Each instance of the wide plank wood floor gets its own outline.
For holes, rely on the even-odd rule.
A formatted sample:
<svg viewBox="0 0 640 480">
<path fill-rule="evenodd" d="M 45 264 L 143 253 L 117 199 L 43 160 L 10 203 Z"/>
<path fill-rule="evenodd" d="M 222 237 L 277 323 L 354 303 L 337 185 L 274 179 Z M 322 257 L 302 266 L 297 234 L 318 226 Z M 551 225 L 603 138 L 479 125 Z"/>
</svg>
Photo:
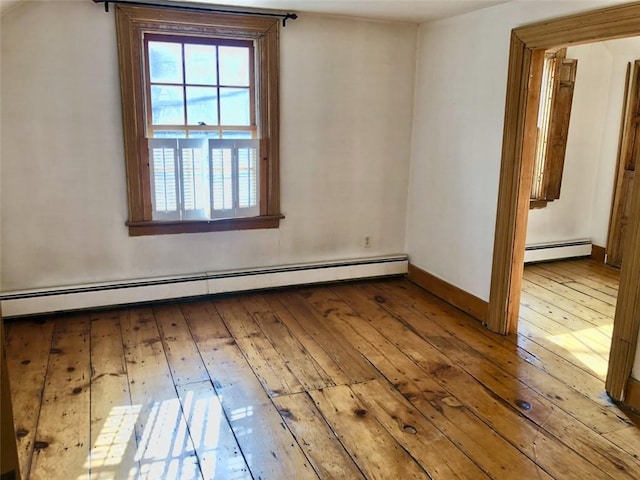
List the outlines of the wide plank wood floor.
<svg viewBox="0 0 640 480">
<path fill-rule="evenodd" d="M 314 479 L 318 478 L 353 479 L 640 479 L 640 433 L 631 420 L 606 397 L 603 387 L 617 283 L 616 272 L 582 260 L 527 267 L 525 276 L 520 334 L 509 337 L 494 336 L 477 322 L 401 278 L 311 287 L 11 321 L 6 325 L 7 348 L 21 465 L 25 478 L 42 479 Z"/>
</svg>

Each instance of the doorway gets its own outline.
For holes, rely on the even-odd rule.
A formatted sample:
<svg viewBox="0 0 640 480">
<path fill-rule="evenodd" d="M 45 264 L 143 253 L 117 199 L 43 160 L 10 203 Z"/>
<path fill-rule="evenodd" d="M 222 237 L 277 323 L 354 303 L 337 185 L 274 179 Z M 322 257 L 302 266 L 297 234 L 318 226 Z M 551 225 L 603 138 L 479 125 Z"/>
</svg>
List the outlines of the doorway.
<svg viewBox="0 0 640 480">
<path fill-rule="evenodd" d="M 488 326 L 492 330 L 504 334 L 516 331 L 523 271 L 529 196 L 531 192 L 533 156 L 523 154 L 523 144 L 527 137 L 527 96 L 532 54 L 536 51 L 572 44 L 579 44 L 640 35 L 640 4 L 632 4 L 607 8 L 517 28 L 512 31 L 510 54 L 501 169 L 495 235 Z M 610 396 L 616 400 L 624 400 L 625 389 L 633 367 L 640 323 L 640 286 L 636 280 L 640 275 L 640 188 L 634 188 L 624 251 L 625 263 L 622 269 L 606 388 Z"/>
<path fill-rule="evenodd" d="M 640 36 L 568 47 L 557 52 L 544 52 L 544 64 L 539 99 L 534 176 L 527 226 L 525 264 L 517 332 L 598 380 L 602 389 L 606 377 L 618 289 L 619 271 L 587 258 L 574 259 L 591 253 L 590 242 L 604 254 L 611 215 L 611 207 L 620 149 L 621 132 L 626 93 L 629 87 L 627 79 L 628 63 L 640 54 Z M 556 186 L 552 195 L 541 195 L 540 185 L 551 184 Z M 572 75 L 562 75 L 565 63 L 571 66 Z M 538 87 L 531 76 L 530 91 Z M 570 90 L 569 95 L 561 96 L 562 89 Z M 558 164 L 560 168 L 548 169 L 549 164 Z M 537 68 L 535 54 L 531 69 Z M 552 132 L 563 132 L 552 138 Z M 563 147 L 550 150 L 555 144 Z M 547 175 L 552 176 L 552 180 L 545 181 Z"/>
<path fill-rule="evenodd" d="M 562 63 L 556 60 L 558 52 L 545 52 L 538 113 L 534 176 L 527 226 L 525 264 L 518 324 L 518 333 L 559 356 L 566 362 L 588 374 L 590 381 L 599 380 L 601 389 L 606 378 L 620 271 L 604 265 L 604 254 L 611 221 L 611 207 L 622 142 L 621 130 L 626 123 L 626 99 L 630 84 L 628 80 L 629 62 L 640 56 L 640 36 L 568 47 L 561 50 Z M 552 175 L 562 169 L 561 179 L 553 177 L 556 195 L 541 196 L 539 190 L 547 174 Z M 557 94 L 561 88 L 572 90 L 567 102 L 552 102 L 555 98 L 566 99 Z M 575 73 L 571 76 L 562 75 L 561 69 L 569 61 Z M 546 140 L 554 130 L 564 132 L 560 141 Z M 549 151 L 549 145 L 564 145 L 558 156 Z M 595 257 L 601 254 L 598 262 L 591 258 L 583 258 L 591 252 L 590 242 L 594 244 Z M 559 170 L 547 169 L 548 161 L 562 166 Z M 560 127 L 544 129 L 545 124 L 556 124 Z M 532 74 L 530 89 L 537 88 Z"/>
</svg>

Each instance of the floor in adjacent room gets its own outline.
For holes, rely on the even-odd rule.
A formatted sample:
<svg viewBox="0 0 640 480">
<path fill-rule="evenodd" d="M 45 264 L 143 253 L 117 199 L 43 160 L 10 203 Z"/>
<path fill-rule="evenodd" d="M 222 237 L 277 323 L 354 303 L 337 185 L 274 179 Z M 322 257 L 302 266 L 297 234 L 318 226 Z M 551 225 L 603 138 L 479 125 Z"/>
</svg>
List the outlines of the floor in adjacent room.
<svg viewBox="0 0 640 480">
<path fill-rule="evenodd" d="M 198 478 L 274 480 L 317 478 L 358 479 L 468 478 L 523 479 L 640 479 L 640 430 L 603 392 L 617 285 L 617 271 L 586 260 L 542 264 L 526 268 L 518 336 L 502 337 L 488 332 L 479 323 L 401 278 L 310 287 L 10 321 L 6 324 L 7 348 L 21 465 L 25 478 L 52 479 Z"/>
</svg>

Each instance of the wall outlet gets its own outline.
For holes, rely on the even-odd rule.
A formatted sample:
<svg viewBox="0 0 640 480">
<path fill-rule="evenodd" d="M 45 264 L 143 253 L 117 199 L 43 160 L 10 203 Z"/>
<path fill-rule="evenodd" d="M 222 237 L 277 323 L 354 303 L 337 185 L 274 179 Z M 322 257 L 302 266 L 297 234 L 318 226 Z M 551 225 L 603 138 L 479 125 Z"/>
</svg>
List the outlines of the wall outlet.
<svg viewBox="0 0 640 480">
<path fill-rule="evenodd" d="M 364 235 L 363 240 L 363 247 L 366 248 L 370 248 L 371 246 L 371 236 L 369 235 Z"/>
</svg>

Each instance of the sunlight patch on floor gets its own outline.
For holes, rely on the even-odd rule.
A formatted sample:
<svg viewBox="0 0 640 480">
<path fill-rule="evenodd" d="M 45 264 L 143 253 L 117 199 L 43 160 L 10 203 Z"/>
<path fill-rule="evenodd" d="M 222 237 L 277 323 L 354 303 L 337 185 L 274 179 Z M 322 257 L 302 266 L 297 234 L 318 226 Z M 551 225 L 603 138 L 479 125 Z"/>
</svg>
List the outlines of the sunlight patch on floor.
<svg viewBox="0 0 640 480">
<path fill-rule="evenodd" d="M 220 430 L 221 424 L 225 421 L 221 404 L 219 398 L 215 395 L 199 397 L 192 391 L 188 391 L 182 398 L 185 416 L 188 420 L 190 427 L 190 434 L 200 458 L 200 467 L 205 478 L 216 478 L 216 469 L 218 461 L 218 456 L 215 451 L 219 448 L 220 440 Z"/>
<path fill-rule="evenodd" d="M 154 403 L 147 419 L 140 422 L 144 427 L 134 460 L 140 461 L 140 473 L 142 478 L 167 478 L 184 479 L 199 478 L 199 469 L 197 459 L 191 443 L 188 438 L 186 422 L 182 418 L 182 411 L 178 398 Z"/>
<path fill-rule="evenodd" d="M 84 465 L 85 473 L 76 480 L 120 480 L 124 475 L 129 479 L 198 479 L 203 477 L 208 479 L 221 478 L 218 465 L 221 460 L 229 460 L 222 457 L 221 426 L 226 421 L 220 400 L 217 395 L 203 395 L 193 391 L 186 391 L 180 400 L 176 398 L 154 403 L 144 412 L 141 405 L 113 407 L 105 421 Z M 234 478 L 247 478 L 249 474 L 244 467 L 243 457 L 239 454 L 237 469 L 229 469 L 229 461 L 225 466 L 226 475 L 235 470 Z M 235 420 L 245 419 L 253 415 L 253 408 L 249 406 L 231 413 Z M 136 449 L 136 425 L 143 430 L 138 433 L 138 444 Z M 131 468 L 127 469 L 123 462 L 131 462 Z M 199 463 L 196 451 L 201 458 Z"/>
<path fill-rule="evenodd" d="M 113 407 L 109 415 L 105 421 L 84 466 L 85 470 L 90 471 L 90 475 L 81 477 L 101 480 L 114 479 L 120 474 L 118 466 L 121 464 L 129 446 L 134 440 L 133 436 L 135 427 L 135 423 L 140 413 L 141 405 L 133 406 L 119 406 Z M 129 478 L 135 477 L 136 470 L 132 467 Z"/>
<path fill-rule="evenodd" d="M 547 339 L 566 350 L 576 359 L 599 377 L 604 379 L 607 373 L 610 345 L 597 344 L 592 340 L 595 336 L 604 334 L 611 338 L 612 325 L 602 325 L 567 333 L 547 336 Z"/>
</svg>

